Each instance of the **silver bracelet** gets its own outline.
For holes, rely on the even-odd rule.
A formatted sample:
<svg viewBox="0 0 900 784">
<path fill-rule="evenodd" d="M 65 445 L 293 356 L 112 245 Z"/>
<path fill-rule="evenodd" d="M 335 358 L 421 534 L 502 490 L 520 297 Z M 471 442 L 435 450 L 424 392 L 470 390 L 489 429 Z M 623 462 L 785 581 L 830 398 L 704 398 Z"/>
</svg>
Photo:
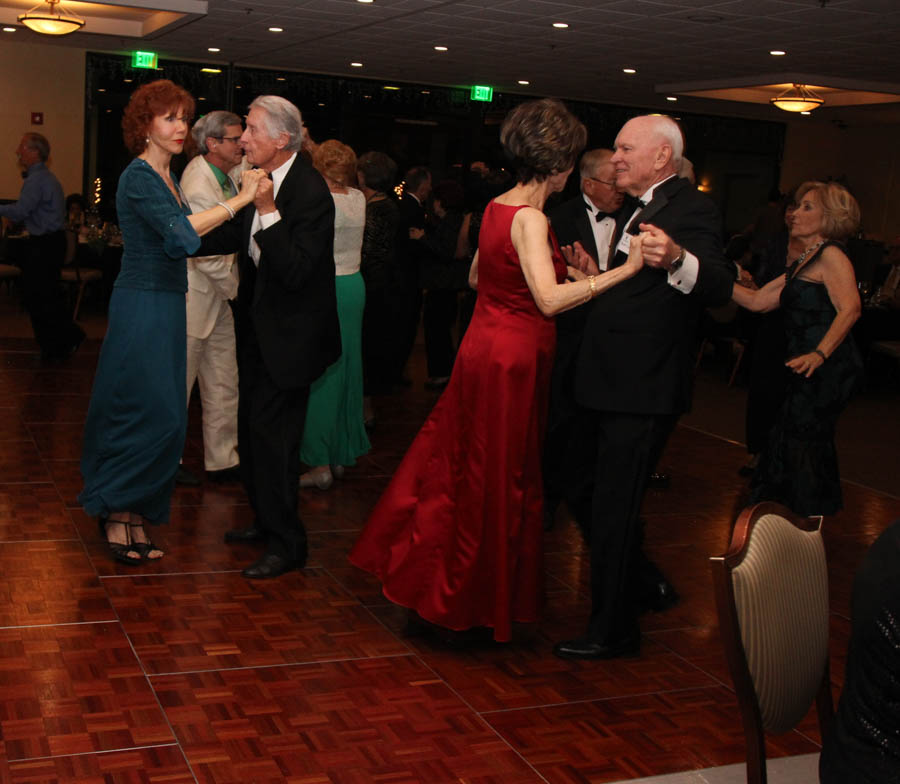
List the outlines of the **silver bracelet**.
<svg viewBox="0 0 900 784">
<path fill-rule="evenodd" d="M 235 210 L 226 203 L 222 201 L 217 202 L 217 206 L 222 206 L 227 212 L 229 214 L 229 218 L 232 219 L 235 217 Z"/>
</svg>

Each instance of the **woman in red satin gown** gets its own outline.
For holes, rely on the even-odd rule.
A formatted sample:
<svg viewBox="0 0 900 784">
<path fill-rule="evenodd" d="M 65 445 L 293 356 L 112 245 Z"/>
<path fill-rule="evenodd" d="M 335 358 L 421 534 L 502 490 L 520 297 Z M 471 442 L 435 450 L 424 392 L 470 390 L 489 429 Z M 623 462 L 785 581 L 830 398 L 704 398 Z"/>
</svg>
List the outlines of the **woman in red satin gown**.
<svg viewBox="0 0 900 784">
<path fill-rule="evenodd" d="M 555 340 L 554 314 L 578 305 L 635 273 L 641 266 L 639 251 L 624 265 L 595 278 L 573 268 L 567 268 L 542 209 L 548 194 L 562 189 L 587 138 L 584 126 L 559 101 L 547 99 L 521 104 L 506 117 L 500 139 L 517 172 L 517 185 L 490 203 L 485 212 L 470 280 L 479 290 L 472 321 L 460 346 L 450 381 L 370 516 L 350 556 L 351 562 L 382 580 L 384 596 L 435 625 L 456 631 L 491 626 L 495 641 L 510 641 L 513 623 L 538 621 L 543 594 L 541 453 Z"/>
</svg>

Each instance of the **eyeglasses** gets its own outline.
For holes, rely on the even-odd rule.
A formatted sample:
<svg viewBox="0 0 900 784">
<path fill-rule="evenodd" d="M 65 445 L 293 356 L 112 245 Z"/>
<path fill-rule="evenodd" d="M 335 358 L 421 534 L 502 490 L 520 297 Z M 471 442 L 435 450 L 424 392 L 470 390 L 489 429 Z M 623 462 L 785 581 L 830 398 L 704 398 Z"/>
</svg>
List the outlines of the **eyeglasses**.
<svg viewBox="0 0 900 784">
<path fill-rule="evenodd" d="M 603 184 L 613 188 L 615 188 L 617 183 L 605 181 L 594 177 L 588 177 L 584 179 L 592 180 Z"/>
<path fill-rule="evenodd" d="M 237 136 L 215 136 L 209 137 L 221 141 L 229 141 L 236 144 L 240 141 L 241 135 Z"/>
</svg>

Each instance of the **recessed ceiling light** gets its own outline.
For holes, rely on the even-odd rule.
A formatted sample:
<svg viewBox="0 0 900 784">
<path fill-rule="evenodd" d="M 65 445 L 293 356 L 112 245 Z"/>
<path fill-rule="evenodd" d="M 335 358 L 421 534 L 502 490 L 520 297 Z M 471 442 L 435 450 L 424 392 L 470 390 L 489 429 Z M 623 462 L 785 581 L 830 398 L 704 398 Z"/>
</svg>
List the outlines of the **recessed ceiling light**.
<svg viewBox="0 0 900 784">
<path fill-rule="evenodd" d="M 197 98 L 199 99 L 197 100 L 201 101 L 205 101 L 206 99 L 205 97 L 201 96 Z"/>
<path fill-rule="evenodd" d="M 367 94 L 363 96 L 365 97 L 363 98 L 367 99 L 371 99 L 372 96 L 368 94 Z"/>
<path fill-rule="evenodd" d="M 106 92 L 106 88 L 98 88 L 98 92 Z"/>
<path fill-rule="evenodd" d="M 318 105 L 320 107 L 324 107 L 326 103 L 322 102 L 318 102 L 317 106 Z M 370 2 L 373 0 L 358 0 L 361 2 Z"/>
<path fill-rule="evenodd" d="M 802 115 L 809 115 L 812 113 L 809 111 L 803 111 L 799 113 Z"/>
<path fill-rule="evenodd" d="M 357 2 L 364 3 L 372 3 L 375 1 L 373 0 L 357 0 Z"/>
<path fill-rule="evenodd" d="M 400 89 L 399 87 L 391 85 L 384 85 L 383 88 L 384 90 L 393 91 L 399 91 Z"/>
<path fill-rule="evenodd" d="M 427 90 L 420 90 L 421 94 L 425 95 L 429 95 L 431 91 Z"/>
<path fill-rule="evenodd" d="M 530 84 L 529 80 L 518 80 L 517 84 L 525 86 Z"/>
<path fill-rule="evenodd" d="M 242 85 L 234 85 L 235 89 L 242 89 Z"/>
<path fill-rule="evenodd" d="M 277 33 L 283 32 L 283 28 L 279 27 L 269 27 L 268 29 L 270 32 Z"/>
<path fill-rule="evenodd" d="M 363 63 L 359 62 L 352 62 L 349 64 L 353 67 L 363 67 Z"/>
<path fill-rule="evenodd" d="M 2 30 L 4 32 L 10 32 L 8 33 L 16 32 L 16 28 L 12 27 L 3 27 Z"/>
<path fill-rule="evenodd" d="M 673 96 L 667 96 L 666 100 L 671 102 L 675 102 L 679 99 L 677 97 Z"/>
<path fill-rule="evenodd" d="M 212 53 L 217 53 L 221 51 L 221 49 L 217 47 L 210 47 L 209 46 L 208 51 Z"/>
<path fill-rule="evenodd" d="M 782 50 L 770 50 L 769 54 L 775 56 L 782 56 L 786 55 L 786 52 Z"/>
<path fill-rule="evenodd" d="M 435 47 L 434 45 L 434 50 L 442 52 L 444 52 L 448 51 L 448 47 L 440 45 L 436 45 Z"/>
<path fill-rule="evenodd" d="M 130 78 L 125 78 L 124 77 L 123 82 L 127 83 L 131 83 L 134 81 Z"/>
<path fill-rule="evenodd" d="M 568 23 L 562 22 L 554 22 L 552 26 L 555 28 L 560 29 L 565 29 L 569 27 Z"/>
<path fill-rule="evenodd" d="M 623 68 L 623 72 L 627 74 L 636 74 L 636 69 L 630 68 Z"/>
<path fill-rule="evenodd" d="M 222 73 L 221 69 L 208 67 L 201 68 L 202 73 L 214 74 L 218 74 Z"/>
<path fill-rule="evenodd" d="M 286 78 L 281 76 L 275 78 L 278 81 L 286 81 Z"/>
</svg>

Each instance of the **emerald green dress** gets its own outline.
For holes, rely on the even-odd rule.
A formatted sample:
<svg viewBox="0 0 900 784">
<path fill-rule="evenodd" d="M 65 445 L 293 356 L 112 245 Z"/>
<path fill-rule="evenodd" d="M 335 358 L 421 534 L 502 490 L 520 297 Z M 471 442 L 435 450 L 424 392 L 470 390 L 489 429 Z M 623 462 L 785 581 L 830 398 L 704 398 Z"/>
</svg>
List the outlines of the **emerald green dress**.
<svg viewBox="0 0 900 784">
<path fill-rule="evenodd" d="M 309 466 L 335 465 L 352 466 L 358 457 L 369 452 L 370 446 L 363 419 L 362 323 L 365 300 L 365 284 L 359 271 L 365 218 L 365 200 L 362 193 L 354 188 L 347 193 L 331 193 L 335 203 L 334 253 L 336 270 L 336 292 L 342 351 L 340 358 L 327 369 L 323 375 L 312 384 L 300 452 L 301 460 Z"/>
<path fill-rule="evenodd" d="M 150 523 L 167 523 L 175 476 L 183 449 L 186 426 L 186 349 L 185 294 L 187 290 L 186 258 L 198 250 L 201 240 L 186 218 L 191 211 L 184 197 L 179 204 L 160 176 L 142 158 L 133 160 L 120 177 L 115 203 L 124 246 L 121 268 L 111 298 L 107 333 L 101 350 L 84 431 L 81 468 L 85 486 L 78 498 L 86 513 L 97 517 L 124 510 L 141 515 Z"/>
</svg>

